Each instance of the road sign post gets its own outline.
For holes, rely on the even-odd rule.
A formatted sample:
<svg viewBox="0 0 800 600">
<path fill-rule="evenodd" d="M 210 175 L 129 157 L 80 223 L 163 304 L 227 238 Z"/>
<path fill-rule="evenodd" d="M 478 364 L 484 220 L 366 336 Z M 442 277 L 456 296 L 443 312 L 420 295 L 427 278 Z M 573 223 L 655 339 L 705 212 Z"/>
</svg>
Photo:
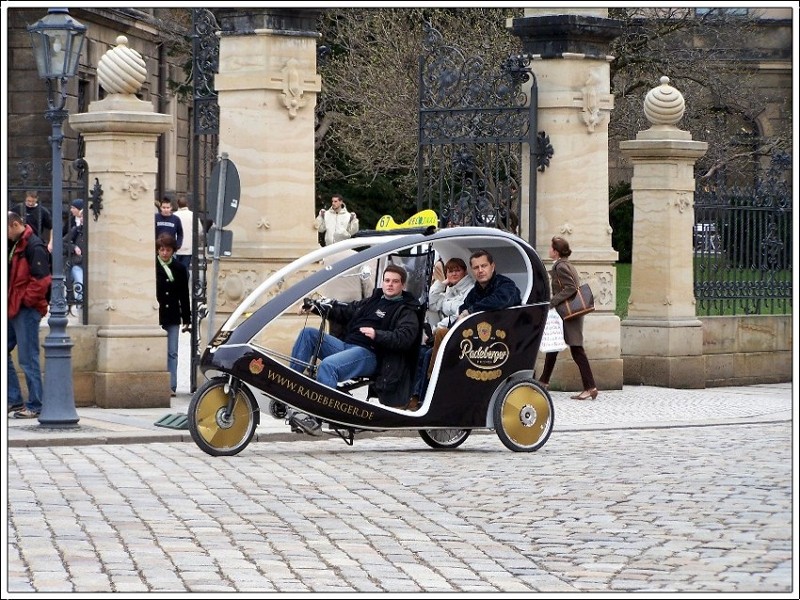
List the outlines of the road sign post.
<svg viewBox="0 0 800 600">
<path fill-rule="evenodd" d="M 240 179 L 235 165 L 228 157 L 228 153 L 222 153 L 220 161 L 215 166 L 212 171 L 207 194 L 209 213 L 213 215 L 214 226 L 209 233 L 213 235 L 212 268 L 212 274 L 209 298 L 208 322 L 209 324 L 207 341 L 210 342 L 215 331 L 214 327 L 220 255 L 230 255 L 232 246 L 232 232 L 224 231 L 223 227 L 231 222 L 238 208 L 240 195 Z"/>
</svg>

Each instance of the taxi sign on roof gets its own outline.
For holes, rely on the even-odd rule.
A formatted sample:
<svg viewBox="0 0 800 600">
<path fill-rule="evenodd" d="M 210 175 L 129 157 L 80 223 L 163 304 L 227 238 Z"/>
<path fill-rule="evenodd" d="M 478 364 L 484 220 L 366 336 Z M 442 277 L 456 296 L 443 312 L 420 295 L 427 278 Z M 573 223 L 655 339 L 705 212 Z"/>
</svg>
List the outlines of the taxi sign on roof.
<svg viewBox="0 0 800 600">
<path fill-rule="evenodd" d="M 394 219 L 389 215 L 382 216 L 378 221 L 376 227 L 376 231 L 387 231 L 391 230 L 415 228 L 432 226 L 437 227 L 439 221 L 436 213 L 432 210 L 426 209 L 415 214 L 404 222 L 400 224 L 395 223 Z"/>
</svg>

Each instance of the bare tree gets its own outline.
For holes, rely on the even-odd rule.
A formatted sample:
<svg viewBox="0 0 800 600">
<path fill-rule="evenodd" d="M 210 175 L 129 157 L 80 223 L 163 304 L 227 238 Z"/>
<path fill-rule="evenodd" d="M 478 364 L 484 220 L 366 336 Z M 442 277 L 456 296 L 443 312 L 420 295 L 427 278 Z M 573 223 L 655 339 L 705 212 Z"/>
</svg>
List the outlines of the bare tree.
<svg viewBox="0 0 800 600">
<path fill-rule="evenodd" d="M 350 182 L 354 187 L 368 189 L 380 178 L 386 180 L 403 196 L 414 197 L 418 128 L 419 55 L 422 49 L 423 21 L 427 21 L 468 55 L 481 56 L 485 62 L 498 64 L 510 54 L 519 52 L 520 42 L 506 30 L 506 19 L 523 16 L 522 8 L 330 8 L 322 12 L 318 27 L 328 52 L 318 65 L 324 83 L 316 108 L 317 181 L 334 185 Z M 681 128 L 689 130 L 695 139 L 709 142 L 709 152 L 697 163 L 700 177 L 711 177 L 729 164 L 732 172 L 771 153 L 791 148 L 792 116 L 789 95 L 777 99 L 757 84 L 760 40 L 765 39 L 764 23 L 755 9 L 631 8 L 609 8 L 609 17 L 621 21 L 621 35 L 611 43 L 611 89 L 616 99 L 609 130 L 613 185 L 629 177 L 630 171 L 617 151 L 619 141 L 635 138 L 636 133 L 649 127 L 641 106 L 645 95 L 665 74 L 686 99 L 687 108 Z M 159 12 L 171 51 L 179 53 L 189 39 L 180 35 L 188 22 L 185 8 Z M 770 120 L 772 130 L 765 134 L 760 128 L 767 107 L 786 118 Z M 624 195 L 615 202 L 626 202 Z"/>
<path fill-rule="evenodd" d="M 418 131 L 419 56 L 422 48 L 423 22 L 427 21 L 468 52 L 499 63 L 517 46 L 517 40 L 505 30 L 506 17 L 521 16 L 522 9 L 425 9 L 421 8 L 355 9 L 327 9 L 321 20 L 322 43 L 330 49 L 330 55 L 319 65 L 324 87 L 317 108 L 317 179 L 360 179 L 368 184 L 379 176 L 388 176 L 410 196 L 415 188 Z"/>
<path fill-rule="evenodd" d="M 649 127 L 642 110 L 642 102 L 648 90 L 657 86 L 661 76 L 665 74 L 686 99 L 687 108 L 681 128 L 691 131 L 694 138 L 710 143 L 708 153 L 697 163 L 700 177 L 707 177 L 725 165 L 751 164 L 757 158 L 791 146 L 791 121 L 780 122 L 770 137 L 763 136 L 757 125 L 758 117 L 773 100 L 758 85 L 758 60 L 762 58 L 757 45 L 763 37 L 763 23 L 757 10 L 749 9 L 745 13 L 738 10 L 712 9 L 702 11 L 692 8 L 610 8 L 609 16 L 622 22 L 622 34 L 612 42 L 611 88 L 616 100 L 609 131 L 613 149 L 618 141 L 634 138 L 637 132 Z"/>
</svg>

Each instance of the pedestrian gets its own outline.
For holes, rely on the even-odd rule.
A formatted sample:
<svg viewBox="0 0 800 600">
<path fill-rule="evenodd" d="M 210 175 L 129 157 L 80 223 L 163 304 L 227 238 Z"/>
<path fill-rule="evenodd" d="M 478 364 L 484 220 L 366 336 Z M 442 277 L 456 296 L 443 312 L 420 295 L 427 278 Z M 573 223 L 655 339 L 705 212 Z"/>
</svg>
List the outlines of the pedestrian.
<svg viewBox="0 0 800 600">
<path fill-rule="evenodd" d="M 321 208 L 315 222 L 315 226 L 320 233 L 324 233 L 324 245 L 328 245 L 352 237 L 359 229 L 359 222 L 356 214 L 348 211 L 341 194 L 334 194 L 331 199 L 331 206 L 327 211 Z"/>
<path fill-rule="evenodd" d="M 189 296 L 188 273 L 185 267 L 173 257 L 177 247 L 177 241 L 169 234 L 161 233 L 156 240 L 157 259 L 156 264 L 156 294 L 159 307 L 159 324 L 167 333 L 167 369 L 170 374 L 171 395 L 176 397 L 179 336 L 182 322 L 183 332 L 190 331 L 191 317 Z"/>
<path fill-rule="evenodd" d="M 70 204 L 70 216 L 68 220 L 68 226 L 66 229 L 68 230 L 75 226 L 79 222 L 77 221 L 83 222 L 83 210 L 84 204 L 83 199 L 78 198 L 74 200 Z"/>
<path fill-rule="evenodd" d="M 467 272 L 466 264 L 461 258 L 453 257 L 444 264 L 445 280 L 435 279 L 429 290 L 428 311 L 435 311 L 438 318 L 433 325 L 433 331 L 429 343 L 421 348 L 417 366 L 417 373 L 412 395 L 407 406 L 408 410 L 415 410 L 420 406 L 419 402 L 420 398 L 424 398 L 428 380 L 427 374 L 433 353 L 433 343 L 439 329 L 445 330 L 437 334 L 442 338 L 447 330 L 458 317 L 461 304 L 475 282 Z"/>
<path fill-rule="evenodd" d="M 571 249 L 567 240 L 556 235 L 551 241 L 549 256 L 554 262 L 550 273 L 552 294 L 549 307 L 553 308 L 575 296 L 580 285 L 580 278 L 574 266 L 569 262 L 568 258 L 571 254 Z M 593 375 L 587 356 L 583 347 L 583 330 L 584 316 L 574 318 L 564 321 L 564 341 L 569 346 L 572 357 L 578 367 L 582 379 L 583 391 L 570 397 L 577 400 L 597 399 L 598 392 Z M 538 380 L 547 388 L 558 356 L 557 352 L 546 353 L 542 375 Z"/>
<path fill-rule="evenodd" d="M 37 418 L 42 408 L 42 393 L 43 389 L 39 357 L 39 327 L 41 319 L 47 314 L 51 281 L 49 254 L 44 243 L 18 213 L 8 211 L 8 237 L 10 249 L 8 256 L 8 373 L 8 413 L 14 419 Z M 27 402 L 23 402 L 21 389 L 11 354 L 16 347 L 18 364 L 25 375 L 28 393 Z"/>
<path fill-rule="evenodd" d="M 26 194 L 24 202 L 16 205 L 14 212 L 23 217 L 26 223 L 31 226 L 33 233 L 42 240 L 46 242 L 48 252 L 52 252 L 52 233 L 53 225 L 52 216 L 49 210 L 40 204 L 38 198 L 38 192 L 34 190 L 28 190 Z"/>
<path fill-rule="evenodd" d="M 178 250 L 182 246 L 184 238 L 184 233 L 181 219 L 174 215 L 172 202 L 167 196 L 160 201 L 159 210 L 155 215 L 155 239 L 158 239 L 159 235 L 165 233 L 171 235 L 176 241 Z"/>
<path fill-rule="evenodd" d="M 406 291 L 407 273 L 403 267 L 390 263 L 383 272 L 382 287 L 375 290 L 369 298 L 349 303 L 333 303 L 326 314 L 329 320 L 346 323 L 345 333 L 341 338 L 319 331 L 319 327 L 305 327 L 300 333 L 292 349 L 290 367 L 301 373 L 305 371 L 317 349 L 319 362 L 316 377 L 321 384 L 334 388 L 340 382 L 355 378 L 376 375 L 374 386 L 383 405 L 398 407 L 406 406 L 412 384 L 413 370 L 416 353 L 410 352 L 419 342 L 420 329 L 419 304 L 412 294 Z M 320 423 L 311 417 L 298 413 L 290 419 L 291 423 L 310 434 L 319 430 Z"/>
<path fill-rule="evenodd" d="M 66 264 L 68 268 L 68 280 L 71 285 L 72 293 L 67 293 L 68 304 L 81 305 L 83 301 L 83 293 L 84 275 L 83 264 L 85 244 L 84 232 L 83 211 L 84 204 L 82 199 L 74 199 L 71 204 L 70 209 L 74 223 L 63 239 L 63 250 L 66 257 Z"/>
<path fill-rule="evenodd" d="M 191 272 L 191 263 L 194 246 L 194 233 L 195 221 L 194 214 L 188 207 L 188 200 L 183 196 L 179 196 L 177 200 L 178 210 L 173 214 L 181 220 L 181 225 L 184 236 L 183 242 L 175 253 L 175 258 L 185 266 L 187 271 Z"/>
</svg>

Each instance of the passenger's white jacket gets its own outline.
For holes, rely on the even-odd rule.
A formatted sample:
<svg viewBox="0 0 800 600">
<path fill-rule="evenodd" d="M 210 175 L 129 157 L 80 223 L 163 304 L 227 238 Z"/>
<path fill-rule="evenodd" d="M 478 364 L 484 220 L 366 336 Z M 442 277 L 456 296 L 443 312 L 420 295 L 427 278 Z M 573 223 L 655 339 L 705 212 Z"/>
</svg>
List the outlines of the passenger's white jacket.
<svg viewBox="0 0 800 600">
<path fill-rule="evenodd" d="M 349 238 L 359 230 L 359 222 L 355 216 L 351 221 L 351 213 L 345 208 L 347 207 L 343 204 L 337 213 L 331 208 L 327 209 L 322 216 L 318 216 L 315 221 L 315 226 L 319 232 L 325 232 L 325 246 L 330 245 L 336 242 Z"/>
<path fill-rule="evenodd" d="M 471 276 L 467 275 L 455 285 L 448 287 L 446 280 L 433 282 L 429 290 L 429 300 L 428 309 L 431 311 L 437 311 L 440 319 L 434 327 L 449 327 L 456 319 L 459 313 L 458 310 L 467 294 L 474 285 L 474 281 Z"/>
</svg>

